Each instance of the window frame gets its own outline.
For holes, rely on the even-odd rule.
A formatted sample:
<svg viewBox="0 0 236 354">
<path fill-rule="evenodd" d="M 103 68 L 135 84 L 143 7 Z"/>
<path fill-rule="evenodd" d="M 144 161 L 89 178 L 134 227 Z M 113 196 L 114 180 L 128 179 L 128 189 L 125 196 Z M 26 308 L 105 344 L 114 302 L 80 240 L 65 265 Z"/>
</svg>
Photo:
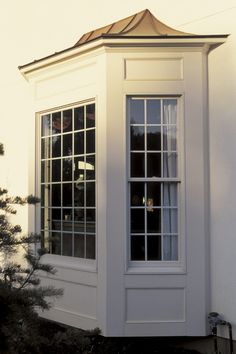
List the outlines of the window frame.
<svg viewBox="0 0 236 354">
<path fill-rule="evenodd" d="M 127 174 L 126 178 L 127 182 L 126 186 L 126 223 L 127 227 L 126 248 L 126 273 L 144 274 L 149 273 L 172 274 L 179 273 L 183 274 L 186 273 L 186 260 L 185 251 L 186 247 L 185 230 L 185 167 L 184 162 L 185 158 L 184 143 L 184 139 L 185 135 L 184 130 L 184 113 L 183 109 L 184 105 L 184 98 L 182 94 L 169 94 L 165 95 L 157 94 L 127 94 L 125 97 L 126 145 Z M 165 178 L 161 177 L 156 178 L 150 177 L 131 177 L 131 162 L 130 153 L 131 149 L 130 126 L 128 107 L 128 101 L 133 98 L 146 100 L 151 99 L 163 100 L 168 99 L 177 99 L 177 148 L 176 150 L 178 154 L 177 165 L 177 169 L 178 173 L 176 178 Z M 130 190 L 131 182 L 143 182 L 144 186 L 148 182 L 166 182 L 164 181 L 170 182 L 172 181 L 176 183 L 177 187 L 178 199 L 177 207 L 178 213 L 178 260 L 168 261 L 170 260 L 131 260 L 131 232 L 130 228 L 131 222 L 131 217 Z M 147 232 L 145 230 L 145 240 L 147 236 Z M 144 122 L 145 130 L 146 132 L 146 122 Z M 144 151 L 147 151 L 146 146 Z"/>
<path fill-rule="evenodd" d="M 78 265 L 81 264 L 84 266 L 88 266 L 93 268 L 96 267 L 97 261 L 97 118 L 97 106 L 95 97 L 90 99 L 85 100 L 48 109 L 40 111 L 35 113 L 36 127 L 35 131 L 36 135 L 36 167 L 35 190 L 37 196 L 41 197 L 41 161 L 43 160 L 41 156 L 42 125 L 41 122 L 42 121 L 41 117 L 48 114 L 52 114 L 56 112 L 60 112 L 63 117 L 63 111 L 70 110 L 80 107 L 84 107 L 93 104 L 95 105 L 95 125 L 90 129 L 94 129 L 95 135 L 95 150 L 93 154 L 95 157 L 95 180 L 91 181 L 95 183 L 95 205 L 93 208 L 95 211 L 95 230 L 94 234 L 95 242 L 95 258 L 85 258 L 85 252 L 84 257 L 80 257 L 72 255 L 67 256 L 67 255 L 51 253 L 51 251 L 45 254 L 46 258 L 53 260 L 54 263 L 62 264 L 64 259 L 68 264 L 74 265 L 75 260 Z M 41 232 L 41 203 L 38 204 L 35 211 L 36 231 L 39 235 Z M 61 165 L 61 170 L 62 172 L 63 158 L 63 149 L 59 158 L 62 160 Z M 85 126 L 79 130 L 86 134 L 86 130 Z M 61 174 L 61 178 L 59 184 L 62 185 L 63 183 L 63 177 Z M 74 161 L 74 157 L 79 155 L 75 153 L 71 155 Z M 74 134 L 75 130 L 77 132 L 73 127 L 70 134 Z M 76 209 L 76 206 L 71 206 L 70 209 L 72 210 Z M 60 209 L 62 214 L 63 211 L 63 205 L 61 205 Z M 54 158 L 51 154 L 49 160 L 52 160 Z M 83 157 L 87 155 L 84 150 Z M 83 209 L 85 210 L 86 206 L 84 204 Z M 72 175 L 73 173 L 73 163 L 72 165 Z M 73 187 L 73 177 L 71 181 Z M 61 235 L 61 244 L 63 241 Z M 86 143 L 84 139 L 84 147 Z M 88 183 L 87 179 L 84 183 Z M 52 204 L 49 208 L 53 208 Z M 62 235 L 62 227 L 60 231 Z M 63 193 L 62 188 L 60 193 Z M 50 167 L 50 174 L 52 173 Z M 55 135 L 51 135 L 52 138 Z M 73 140 L 73 146 L 74 144 L 74 138 Z M 62 150 L 63 146 L 61 142 Z M 52 184 L 52 181 L 48 182 Z M 77 208 L 81 208 L 78 205 Z M 72 115 L 73 120 L 74 115 Z M 72 196 L 73 199 L 74 192 Z M 72 249 L 74 246 L 72 244 Z M 51 143 L 50 148 L 51 150 Z M 43 236 L 42 241 L 43 243 Z"/>
</svg>

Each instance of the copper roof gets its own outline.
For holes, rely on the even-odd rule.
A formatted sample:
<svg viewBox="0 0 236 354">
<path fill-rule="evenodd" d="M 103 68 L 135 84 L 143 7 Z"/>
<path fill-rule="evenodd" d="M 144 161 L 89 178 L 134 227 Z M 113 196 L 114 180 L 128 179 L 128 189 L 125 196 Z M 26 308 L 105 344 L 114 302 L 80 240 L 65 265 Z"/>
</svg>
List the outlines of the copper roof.
<svg viewBox="0 0 236 354">
<path fill-rule="evenodd" d="M 138 13 L 118 21 L 111 24 L 89 32 L 83 35 L 75 45 L 76 46 L 83 44 L 100 37 L 109 36 L 109 37 L 116 36 L 161 36 L 189 36 L 190 34 L 176 30 L 166 25 L 153 16 L 151 12 L 147 9 Z"/>
</svg>

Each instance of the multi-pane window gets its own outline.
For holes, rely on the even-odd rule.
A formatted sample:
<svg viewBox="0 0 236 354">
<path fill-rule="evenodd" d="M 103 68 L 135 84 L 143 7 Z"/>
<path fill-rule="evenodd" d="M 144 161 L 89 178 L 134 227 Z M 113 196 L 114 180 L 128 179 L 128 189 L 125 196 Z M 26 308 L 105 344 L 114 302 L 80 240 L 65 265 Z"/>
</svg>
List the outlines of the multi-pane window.
<svg viewBox="0 0 236 354">
<path fill-rule="evenodd" d="M 95 242 L 96 222 L 95 218 L 96 214 L 95 209 L 96 205 L 95 190 L 95 104 L 91 103 L 84 105 L 76 106 L 71 108 L 41 115 L 41 223 L 41 227 L 44 245 L 48 252 L 53 254 L 91 259 L 95 259 Z"/>
<path fill-rule="evenodd" d="M 162 98 L 152 97 L 148 98 L 130 97 L 128 101 L 129 145 L 129 182 L 130 256 L 130 260 L 135 261 L 174 261 L 178 260 L 178 246 L 179 242 L 178 221 L 178 185 L 179 181 L 178 176 L 178 153 L 177 130 L 178 125 L 177 112 L 177 99 L 173 98 Z"/>
</svg>

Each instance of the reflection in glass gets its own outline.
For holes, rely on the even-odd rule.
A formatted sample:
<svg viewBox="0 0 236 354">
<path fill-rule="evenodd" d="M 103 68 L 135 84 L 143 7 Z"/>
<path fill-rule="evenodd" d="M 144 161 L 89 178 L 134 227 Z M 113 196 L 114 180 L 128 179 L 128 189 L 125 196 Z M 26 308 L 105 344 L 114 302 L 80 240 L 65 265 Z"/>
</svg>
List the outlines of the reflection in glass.
<svg viewBox="0 0 236 354">
<path fill-rule="evenodd" d="M 160 124 L 161 122 L 161 105 L 160 100 L 153 100 L 149 99 L 151 100 L 147 100 L 147 124 Z"/>
<path fill-rule="evenodd" d="M 144 233 L 145 229 L 144 224 L 145 226 L 144 215 L 144 209 L 131 209 L 131 233 Z"/>
<path fill-rule="evenodd" d="M 85 224 L 84 213 L 84 209 L 74 209 L 74 231 L 77 232 L 85 232 Z"/>
<path fill-rule="evenodd" d="M 86 171 L 86 180 L 95 180 L 95 155 L 91 155 L 93 156 L 87 156 L 86 159 L 85 169 Z"/>
<path fill-rule="evenodd" d="M 145 260 L 145 237 L 140 235 L 141 236 L 131 236 L 131 260 L 138 261 Z"/>
<path fill-rule="evenodd" d="M 52 139 L 52 157 L 60 157 L 61 155 L 61 136 L 60 136 L 56 135 L 58 136 L 53 136 Z"/>
<path fill-rule="evenodd" d="M 161 237 L 159 236 L 148 236 L 147 239 L 147 260 L 153 261 L 157 260 L 161 260 Z"/>
<path fill-rule="evenodd" d="M 165 127 L 164 125 L 163 130 L 163 150 L 170 151 L 175 151 L 177 147 L 176 144 L 176 126 L 169 126 Z"/>
<path fill-rule="evenodd" d="M 51 123 L 50 119 L 50 115 L 48 113 L 47 115 L 43 115 L 41 119 L 41 135 L 44 136 L 50 135 Z"/>
<path fill-rule="evenodd" d="M 176 124 L 177 120 L 177 100 L 175 99 L 165 99 L 167 100 L 163 100 L 163 124 Z"/>
<path fill-rule="evenodd" d="M 163 241 L 164 245 L 163 250 L 163 259 L 167 261 L 171 261 L 178 260 L 178 240 L 177 236 L 164 236 Z"/>
<path fill-rule="evenodd" d="M 51 195 L 51 205 L 54 206 L 60 207 L 61 205 L 61 185 L 59 184 L 52 184 L 51 187 L 52 194 Z"/>
<path fill-rule="evenodd" d="M 61 253 L 61 233 L 59 232 L 51 232 L 51 250 L 52 254 L 55 254 L 60 255 Z"/>
<path fill-rule="evenodd" d="M 132 124 L 144 124 L 144 101 L 142 100 L 136 100 L 130 99 L 128 102 L 129 106 L 130 122 Z"/>
<path fill-rule="evenodd" d="M 161 153 L 147 153 L 147 177 L 161 177 Z"/>
<path fill-rule="evenodd" d="M 150 233 L 161 233 L 161 211 L 160 209 L 156 209 L 148 210 L 147 208 L 147 232 Z"/>
<path fill-rule="evenodd" d="M 163 205 L 166 206 L 173 206 L 177 207 L 177 185 L 173 183 L 163 183 Z"/>
<path fill-rule="evenodd" d="M 60 208 L 56 209 L 57 208 L 52 208 L 51 211 L 51 229 L 54 230 L 61 230 L 61 210 Z"/>
<path fill-rule="evenodd" d="M 63 135 L 63 156 L 68 156 L 72 155 L 72 134 L 67 134 Z"/>
<path fill-rule="evenodd" d="M 79 130 L 84 129 L 84 107 L 79 107 L 74 109 L 74 130 Z"/>
<path fill-rule="evenodd" d="M 91 104 L 86 106 L 86 128 L 96 127 L 95 126 L 95 104 Z"/>
<path fill-rule="evenodd" d="M 63 206 L 72 206 L 72 187 L 71 183 L 64 183 L 63 185 L 62 183 L 63 199 Z"/>
<path fill-rule="evenodd" d="M 62 160 L 63 164 L 63 181 L 71 181 L 72 179 L 72 158 L 65 158 Z"/>
<path fill-rule="evenodd" d="M 73 220 L 72 209 L 66 209 L 68 208 L 64 209 L 66 208 L 62 209 L 62 229 L 65 231 L 73 231 L 73 227 L 72 220 Z"/>
<path fill-rule="evenodd" d="M 177 211 L 177 209 L 164 209 L 163 212 L 163 232 L 166 233 L 177 233 L 178 231 Z"/>
<path fill-rule="evenodd" d="M 145 198 L 144 183 L 142 182 L 133 182 L 131 183 L 130 198 L 130 202 L 131 206 L 143 206 L 145 203 Z"/>
<path fill-rule="evenodd" d="M 173 153 L 163 153 L 163 176 L 166 177 L 177 177 L 177 154 L 172 152 Z"/>
<path fill-rule="evenodd" d="M 47 138 L 42 138 L 41 141 L 41 158 L 43 159 L 47 159 L 51 157 L 50 144 L 50 142 L 51 138 L 49 137 Z"/>
<path fill-rule="evenodd" d="M 63 245 L 62 251 L 62 255 L 67 256 L 72 256 L 72 234 L 70 233 L 62 233 L 62 247 Z"/>
<path fill-rule="evenodd" d="M 86 204 L 87 208 L 89 206 L 94 207 L 95 205 L 95 182 L 90 182 L 86 183 Z"/>
<path fill-rule="evenodd" d="M 41 185 L 41 205 L 43 206 L 47 206 L 45 207 L 49 206 L 50 202 L 50 185 Z"/>
<path fill-rule="evenodd" d="M 86 131 L 86 153 L 95 153 L 95 130 L 93 129 L 91 130 Z"/>
<path fill-rule="evenodd" d="M 85 236 L 82 234 L 74 234 L 74 255 L 75 257 L 84 258 L 85 256 L 85 248 L 84 250 L 85 244 Z"/>
<path fill-rule="evenodd" d="M 51 160 L 52 166 L 52 182 L 56 182 L 61 181 L 61 159 Z"/>
<path fill-rule="evenodd" d="M 144 153 L 131 153 L 131 177 L 143 177 L 145 176 L 144 159 Z"/>
<path fill-rule="evenodd" d="M 83 181 L 85 177 L 85 173 L 84 169 L 85 165 L 84 160 L 84 156 L 80 156 L 78 157 L 74 157 L 74 179 L 76 182 Z"/>
<path fill-rule="evenodd" d="M 81 132 L 75 133 L 74 136 L 74 154 L 77 155 L 84 154 L 84 133 L 83 131 Z"/>
<path fill-rule="evenodd" d="M 86 209 L 86 232 L 91 233 L 95 233 L 95 209 Z"/>
<path fill-rule="evenodd" d="M 74 204 L 75 206 L 79 206 L 83 207 L 84 205 L 84 183 L 75 183 L 74 186 Z"/>
<path fill-rule="evenodd" d="M 161 149 L 161 127 L 157 126 L 148 126 L 147 129 L 147 150 L 153 150 L 160 151 Z"/>
<path fill-rule="evenodd" d="M 63 111 L 63 132 L 73 131 L 72 130 L 72 111 L 70 108 L 69 110 Z"/>
<path fill-rule="evenodd" d="M 144 127 L 136 126 L 132 126 L 131 125 L 130 130 L 131 138 L 130 136 L 131 142 L 131 150 L 144 150 Z"/>
<path fill-rule="evenodd" d="M 86 258 L 91 259 L 95 259 L 95 235 L 91 235 L 87 234 L 86 237 Z"/>
<path fill-rule="evenodd" d="M 161 183 L 157 182 L 148 182 L 147 185 L 147 204 L 150 209 L 153 206 L 161 206 Z"/>
<path fill-rule="evenodd" d="M 61 132 L 61 112 L 56 112 L 52 114 L 52 134 L 60 134 Z"/>
</svg>

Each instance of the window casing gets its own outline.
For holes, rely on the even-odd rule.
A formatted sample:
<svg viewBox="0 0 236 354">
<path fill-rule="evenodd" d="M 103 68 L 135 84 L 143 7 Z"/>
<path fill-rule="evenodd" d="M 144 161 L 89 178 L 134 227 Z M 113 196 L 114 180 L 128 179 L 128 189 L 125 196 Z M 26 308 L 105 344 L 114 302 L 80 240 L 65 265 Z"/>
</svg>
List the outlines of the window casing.
<svg viewBox="0 0 236 354">
<path fill-rule="evenodd" d="M 95 103 L 92 102 L 87 104 L 75 106 L 40 115 L 41 137 L 41 157 L 40 161 L 41 181 L 41 232 L 44 246 L 49 253 L 59 255 L 91 259 L 95 259 L 96 253 L 95 241 L 96 227 L 96 179 L 95 168 L 96 164 L 95 143 Z"/>
<path fill-rule="evenodd" d="M 178 99 L 172 97 L 168 98 L 156 97 L 129 97 L 127 101 L 127 105 L 129 144 L 129 174 L 128 179 L 129 189 L 129 260 L 132 261 L 152 262 L 157 261 L 174 262 L 179 261 L 179 211 L 179 181 L 179 151 L 178 132 L 179 126 L 177 110 Z"/>
</svg>

